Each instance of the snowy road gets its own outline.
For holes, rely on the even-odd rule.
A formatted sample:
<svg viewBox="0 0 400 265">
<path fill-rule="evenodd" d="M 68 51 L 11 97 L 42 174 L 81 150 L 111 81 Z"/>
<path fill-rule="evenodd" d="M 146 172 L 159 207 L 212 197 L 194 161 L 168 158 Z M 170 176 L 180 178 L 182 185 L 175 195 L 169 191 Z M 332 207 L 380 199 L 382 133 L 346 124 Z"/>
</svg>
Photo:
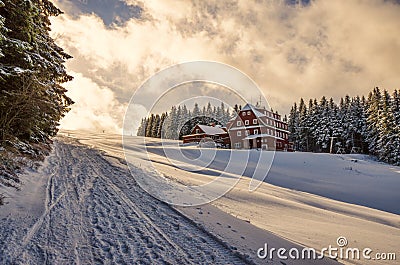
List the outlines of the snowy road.
<svg viewBox="0 0 400 265">
<path fill-rule="evenodd" d="M 46 159 L 45 164 L 37 174 L 36 179 L 43 182 L 42 188 L 39 183 L 30 183 L 37 186 L 30 195 L 32 202 L 16 202 L 13 209 L 3 208 L 1 215 L 0 240 L 0 264 L 170 264 L 241 264 L 246 263 L 236 253 L 219 242 L 169 206 L 156 200 L 139 188 L 126 169 L 116 158 L 105 159 L 98 151 L 82 146 L 71 140 L 68 144 L 56 140 L 52 155 Z M 43 206 L 36 202 L 41 200 L 45 202 Z"/>
</svg>

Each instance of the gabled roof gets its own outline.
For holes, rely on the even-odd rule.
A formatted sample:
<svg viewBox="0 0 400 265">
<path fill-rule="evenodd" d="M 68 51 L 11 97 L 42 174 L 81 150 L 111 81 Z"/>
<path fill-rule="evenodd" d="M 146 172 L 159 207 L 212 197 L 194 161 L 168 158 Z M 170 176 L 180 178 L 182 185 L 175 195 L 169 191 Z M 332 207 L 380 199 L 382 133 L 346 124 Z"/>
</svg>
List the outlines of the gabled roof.
<svg viewBox="0 0 400 265">
<path fill-rule="evenodd" d="M 257 118 L 258 117 L 264 117 L 267 116 L 263 113 L 259 111 L 258 111 L 256 107 L 249 103 L 248 103 L 240 110 L 242 111 L 246 111 L 251 110 Z"/>
<path fill-rule="evenodd" d="M 224 133 L 226 133 L 227 132 L 220 127 L 216 127 L 204 125 L 198 124 L 199 128 L 203 131 L 205 132 L 203 133 L 210 135 L 214 135 Z"/>
</svg>

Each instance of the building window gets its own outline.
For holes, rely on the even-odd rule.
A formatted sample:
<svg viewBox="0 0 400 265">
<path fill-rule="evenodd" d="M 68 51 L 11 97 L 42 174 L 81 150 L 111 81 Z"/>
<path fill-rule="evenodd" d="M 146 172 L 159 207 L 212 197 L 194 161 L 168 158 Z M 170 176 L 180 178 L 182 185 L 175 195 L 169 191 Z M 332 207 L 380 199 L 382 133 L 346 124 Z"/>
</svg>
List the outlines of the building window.
<svg viewBox="0 0 400 265">
<path fill-rule="evenodd" d="M 248 110 L 247 115 L 251 115 L 251 112 L 249 111 Z"/>
<path fill-rule="evenodd" d="M 239 142 L 237 143 L 235 143 L 235 148 L 240 148 L 241 147 L 241 143 Z"/>
<path fill-rule="evenodd" d="M 198 129 L 196 129 L 196 134 L 200 133 L 200 130 Z"/>
<path fill-rule="evenodd" d="M 237 136 L 241 136 L 241 131 L 237 131 Z"/>
<path fill-rule="evenodd" d="M 250 134 L 249 130 L 246 130 L 245 132 L 245 136 L 248 136 Z"/>
<path fill-rule="evenodd" d="M 245 125 L 249 125 L 249 120 L 245 120 Z"/>
<path fill-rule="evenodd" d="M 241 121 L 237 121 L 237 126 L 241 126 Z"/>
<path fill-rule="evenodd" d="M 257 119 L 253 119 L 253 124 L 258 124 L 258 120 Z"/>
<path fill-rule="evenodd" d="M 246 116 L 246 112 L 244 112 L 243 111 L 242 116 Z"/>
<path fill-rule="evenodd" d="M 254 129 L 254 134 L 258 134 L 258 129 Z"/>
</svg>

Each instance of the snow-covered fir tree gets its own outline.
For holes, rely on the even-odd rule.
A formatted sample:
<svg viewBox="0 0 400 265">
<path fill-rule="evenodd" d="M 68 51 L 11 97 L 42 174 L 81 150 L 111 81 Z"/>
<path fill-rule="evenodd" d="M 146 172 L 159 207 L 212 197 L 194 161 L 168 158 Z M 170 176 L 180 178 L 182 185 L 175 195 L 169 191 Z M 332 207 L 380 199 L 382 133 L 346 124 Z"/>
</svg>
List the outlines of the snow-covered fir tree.
<svg viewBox="0 0 400 265">
<path fill-rule="evenodd" d="M 190 133 L 193 127 L 197 124 L 203 124 L 207 125 L 212 123 L 217 125 L 226 126 L 226 124 L 233 116 L 229 110 L 223 103 L 217 107 L 209 103 L 205 106 L 201 107 L 196 102 L 192 111 L 188 110 L 186 105 L 172 106 L 170 111 L 168 113 L 158 114 L 150 114 L 150 116 L 142 118 L 140 125 L 137 131 L 137 136 L 141 136 L 172 139 L 181 139 L 183 135 L 191 134 Z"/>
<path fill-rule="evenodd" d="M 71 57 L 58 46 L 50 36 L 50 16 L 57 16 L 63 13 L 48 0 L 0 0 L 0 7 L 0 137 L 1 143 L 22 141 L 29 144 L 34 143 L 47 143 L 50 136 L 54 136 L 57 132 L 58 123 L 68 110 L 73 101 L 65 95 L 66 89 L 61 85 L 73 78 L 66 73 L 64 62 Z"/>
<path fill-rule="evenodd" d="M 302 98 L 299 103 L 294 103 L 290 111 L 288 119 L 288 128 L 291 133 L 290 140 L 294 142 L 297 150 L 319 152 L 330 152 L 330 144 L 333 138 L 333 146 L 335 152 L 340 147 L 349 152 L 355 150 L 375 155 L 382 161 L 394 164 L 400 164 L 400 98 L 398 90 L 395 90 L 392 95 L 385 89 L 382 93 L 379 88 L 375 88 L 369 94 L 367 99 L 357 96 L 352 98 L 348 95 L 340 99 L 339 105 L 335 103 L 332 98 L 328 100 L 323 96 L 320 101 L 310 99 L 307 108 Z"/>
</svg>

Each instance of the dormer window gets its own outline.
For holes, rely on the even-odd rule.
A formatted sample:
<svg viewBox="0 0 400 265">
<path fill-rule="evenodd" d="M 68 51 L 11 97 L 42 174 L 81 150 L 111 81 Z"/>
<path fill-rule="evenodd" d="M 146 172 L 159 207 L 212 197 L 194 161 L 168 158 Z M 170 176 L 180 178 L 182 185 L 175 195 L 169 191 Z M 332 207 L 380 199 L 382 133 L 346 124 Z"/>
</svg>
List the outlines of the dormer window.
<svg viewBox="0 0 400 265">
<path fill-rule="evenodd" d="M 249 111 L 247 111 L 247 115 L 251 115 L 251 112 Z"/>
<path fill-rule="evenodd" d="M 246 116 L 246 112 L 244 112 L 243 111 L 242 116 Z"/>
</svg>

